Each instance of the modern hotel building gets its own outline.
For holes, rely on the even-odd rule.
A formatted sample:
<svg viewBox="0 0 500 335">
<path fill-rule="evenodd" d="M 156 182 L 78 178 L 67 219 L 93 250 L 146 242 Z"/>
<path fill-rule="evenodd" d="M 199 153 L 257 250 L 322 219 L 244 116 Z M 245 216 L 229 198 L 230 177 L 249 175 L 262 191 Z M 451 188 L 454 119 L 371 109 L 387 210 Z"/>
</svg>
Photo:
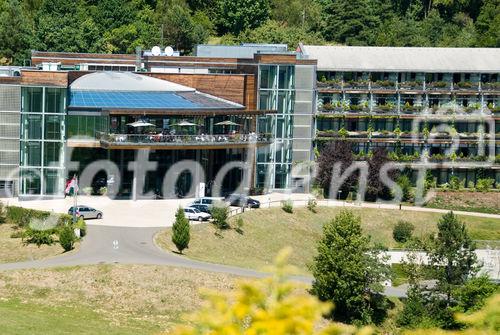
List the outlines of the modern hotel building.
<svg viewBox="0 0 500 335">
<path fill-rule="evenodd" d="M 66 179 L 98 160 L 111 160 L 119 169 L 115 174 L 121 181 L 116 193 L 125 197 L 138 193 L 161 194 L 165 173 L 176 163 L 187 159 L 198 161 L 210 186 L 223 165 L 229 162 L 246 162 L 250 177 L 250 188 L 268 191 L 295 188 L 300 191 L 308 189 L 307 176 L 292 173 L 292 166 L 314 160 L 314 147 L 321 149 L 326 142 L 342 138 L 352 141 L 359 158 L 377 146 L 388 148 L 394 160 L 405 161 L 418 160 L 424 155 L 437 164 L 434 171 L 440 183 L 448 180 L 451 172 L 473 183 L 478 177 L 489 176 L 500 182 L 499 162 L 500 142 L 494 138 L 500 131 L 500 49 L 386 48 L 300 45 L 295 52 L 288 52 L 286 45 L 248 45 L 237 46 L 198 45 L 194 56 L 172 56 L 142 52 L 132 55 L 104 54 L 86 54 L 32 51 L 31 68 L 0 68 L 0 192 L 17 195 L 22 198 L 62 196 Z M 150 161 L 158 163 L 156 169 L 148 172 L 143 190 L 134 189 L 134 172 L 128 168 L 141 152 L 146 152 Z M 229 171 L 220 186 L 224 192 L 230 192 L 241 182 L 243 171 L 237 167 Z M 187 172 L 179 176 L 176 186 L 178 195 L 185 194 L 193 178 Z M 456 155 L 447 156 L 447 150 L 459 138 Z M 94 181 L 110 179 L 109 173 L 101 172 Z M 472 166 L 469 162 L 485 163 L 478 167 Z"/>
</svg>

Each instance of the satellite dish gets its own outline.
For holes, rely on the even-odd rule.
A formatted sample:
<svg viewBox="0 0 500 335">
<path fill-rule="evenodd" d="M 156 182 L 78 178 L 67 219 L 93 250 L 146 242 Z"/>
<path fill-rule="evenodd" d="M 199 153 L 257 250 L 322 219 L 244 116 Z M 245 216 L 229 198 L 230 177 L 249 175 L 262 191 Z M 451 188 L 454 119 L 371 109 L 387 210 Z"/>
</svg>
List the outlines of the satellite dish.
<svg viewBox="0 0 500 335">
<path fill-rule="evenodd" d="M 174 49 L 170 46 L 168 46 L 164 49 L 166 50 L 164 51 L 166 56 L 173 56 L 174 52 Z"/>
<path fill-rule="evenodd" d="M 161 54 L 161 50 L 159 46 L 154 46 L 151 51 L 152 55 L 155 56 L 160 56 Z"/>
</svg>

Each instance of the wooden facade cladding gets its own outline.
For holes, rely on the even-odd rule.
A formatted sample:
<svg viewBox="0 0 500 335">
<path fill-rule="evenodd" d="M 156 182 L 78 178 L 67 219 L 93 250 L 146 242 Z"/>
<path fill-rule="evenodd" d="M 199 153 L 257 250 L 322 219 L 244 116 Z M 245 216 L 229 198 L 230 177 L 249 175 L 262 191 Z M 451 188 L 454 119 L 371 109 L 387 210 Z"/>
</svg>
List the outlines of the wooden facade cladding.
<svg viewBox="0 0 500 335">
<path fill-rule="evenodd" d="M 64 87 L 68 87 L 68 72 L 56 71 L 48 71 L 26 70 L 22 70 L 21 81 L 21 85 L 28 86 L 45 86 Z"/>
<path fill-rule="evenodd" d="M 254 87 L 255 79 L 253 75 L 235 74 L 181 74 L 159 73 L 140 73 L 142 74 L 194 88 L 199 91 L 205 93 L 244 105 L 248 109 L 256 109 L 256 99 Z"/>
</svg>

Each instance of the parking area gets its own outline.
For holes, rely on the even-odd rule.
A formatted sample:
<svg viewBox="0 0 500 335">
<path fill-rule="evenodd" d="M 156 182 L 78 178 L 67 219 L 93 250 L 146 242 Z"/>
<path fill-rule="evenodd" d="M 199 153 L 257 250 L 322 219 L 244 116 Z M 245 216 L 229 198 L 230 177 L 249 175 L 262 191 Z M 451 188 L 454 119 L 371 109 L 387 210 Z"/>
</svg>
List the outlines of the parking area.
<svg viewBox="0 0 500 335">
<path fill-rule="evenodd" d="M 176 211 L 179 206 L 184 207 L 193 201 L 194 199 L 142 200 L 133 201 L 131 200 L 113 200 L 104 196 L 78 196 L 78 205 L 83 205 L 95 208 L 103 212 L 103 218 L 99 220 L 90 219 L 85 222 L 90 225 L 116 226 L 131 227 L 167 227 L 172 225 L 174 221 Z M 48 211 L 52 211 L 55 213 L 67 213 L 68 209 L 73 206 L 73 197 L 67 197 L 64 199 L 20 201 L 16 198 L 8 198 L 0 199 L 5 205 L 16 206 Z M 294 195 L 288 195 L 277 193 L 267 195 L 251 197 L 259 200 L 264 203 L 270 200 L 275 201 L 288 198 L 304 198 L 304 195 L 292 194 Z"/>
</svg>

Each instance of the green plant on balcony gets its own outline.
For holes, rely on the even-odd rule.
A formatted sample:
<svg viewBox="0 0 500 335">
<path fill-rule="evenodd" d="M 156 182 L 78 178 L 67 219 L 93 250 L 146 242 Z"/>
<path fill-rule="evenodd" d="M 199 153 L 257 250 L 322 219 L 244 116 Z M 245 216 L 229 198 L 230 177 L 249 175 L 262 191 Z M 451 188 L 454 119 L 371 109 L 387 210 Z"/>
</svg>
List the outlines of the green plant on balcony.
<svg viewBox="0 0 500 335">
<path fill-rule="evenodd" d="M 486 83 L 482 83 L 481 87 L 483 88 L 481 89 L 500 89 L 500 82 L 488 82 Z"/>
<path fill-rule="evenodd" d="M 378 80 L 373 83 L 377 86 L 384 87 L 392 87 L 396 84 L 392 81 L 386 80 Z"/>
<path fill-rule="evenodd" d="M 433 82 L 429 83 L 429 87 L 438 88 L 444 88 L 448 86 L 448 83 L 443 81 L 435 81 L 437 82 Z"/>
<path fill-rule="evenodd" d="M 399 138 L 401 134 L 401 131 L 398 125 L 394 130 L 394 134 L 395 134 L 397 138 Z"/>
<path fill-rule="evenodd" d="M 348 83 L 347 84 L 352 87 L 361 87 L 368 86 L 368 83 L 370 83 L 366 80 L 350 80 L 346 82 Z"/>
<path fill-rule="evenodd" d="M 322 105 L 322 109 L 324 110 L 328 110 L 329 111 L 334 109 L 336 107 L 331 103 L 326 103 Z"/>
<path fill-rule="evenodd" d="M 343 126 L 338 132 L 338 136 L 342 138 L 346 138 L 348 136 L 348 132 Z"/>
<path fill-rule="evenodd" d="M 320 79 L 320 82 L 325 83 L 327 80 L 326 76 L 324 75 L 322 75 Z"/>
<path fill-rule="evenodd" d="M 398 85 L 401 87 L 408 87 L 412 88 L 421 86 L 422 85 L 422 81 L 418 81 L 418 80 L 416 81 L 410 81 L 402 82 Z"/>
<path fill-rule="evenodd" d="M 468 81 L 462 81 L 455 84 L 460 88 L 465 88 L 463 89 L 471 88 L 473 87 L 473 83 L 472 83 Z"/>
<path fill-rule="evenodd" d="M 377 105 L 377 109 L 384 111 L 389 111 L 394 109 L 394 104 L 390 103 L 385 103 L 387 104 L 381 104 Z"/>
<path fill-rule="evenodd" d="M 427 126 L 427 125 L 423 128 L 422 133 L 422 134 L 424 138 L 425 139 L 427 140 L 429 138 L 430 132 Z"/>
</svg>

